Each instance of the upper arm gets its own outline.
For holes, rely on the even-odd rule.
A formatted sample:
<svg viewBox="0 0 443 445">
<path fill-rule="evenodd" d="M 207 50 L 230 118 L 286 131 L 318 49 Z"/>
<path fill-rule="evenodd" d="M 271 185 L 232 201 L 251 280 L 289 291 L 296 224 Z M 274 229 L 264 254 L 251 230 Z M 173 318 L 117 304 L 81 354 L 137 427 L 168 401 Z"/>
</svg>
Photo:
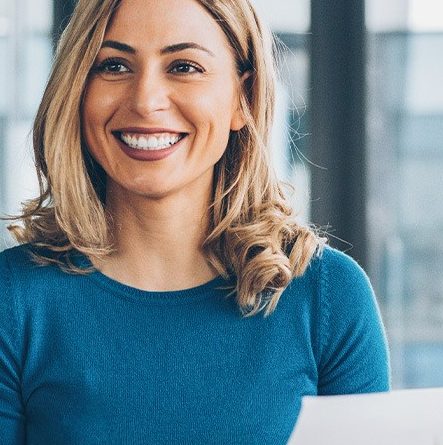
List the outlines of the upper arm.
<svg viewBox="0 0 443 445">
<path fill-rule="evenodd" d="M 6 445 L 17 445 L 25 442 L 24 411 L 21 396 L 21 391 L 19 357 L 19 328 L 17 322 L 15 303 L 12 293 L 10 283 L 10 272 L 9 272 L 5 253 L 1 253 L 0 256 L 0 443 Z"/>
<path fill-rule="evenodd" d="M 373 290 L 365 273 L 356 262 L 343 253 L 330 249 L 326 249 L 321 264 L 321 304 L 319 376 L 318 393 L 323 395 L 385 391 L 390 389 L 390 376 L 389 357 L 386 338 L 379 310 Z"/>
</svg>

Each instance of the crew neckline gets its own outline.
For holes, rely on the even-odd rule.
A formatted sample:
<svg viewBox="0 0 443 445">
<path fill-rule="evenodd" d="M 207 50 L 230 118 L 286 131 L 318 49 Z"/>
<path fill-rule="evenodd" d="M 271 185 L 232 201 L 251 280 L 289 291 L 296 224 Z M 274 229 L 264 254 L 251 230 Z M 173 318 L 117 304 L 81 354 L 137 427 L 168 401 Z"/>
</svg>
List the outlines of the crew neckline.
<svg viewBox="0 0 443 445">
<path fill-rule="evenodd" d="M 208 298 L 220 293 L 224 295 L 228 294 L 232 288 L 226 289 L 227 286 L 232 286 L 232 281 L 224 279 L 221 275 L 217 276 L 209 281 L 193 287 L 178 290 L 162 291 L 144 290 L 118 281 L 106 275 L 94 267 L 89 259 L 83 255 L 77 255 L 74 261 L 80 268 L 92 268 L 92 271 L 85 276 L 94 281 L 103 288 L 125 298 L 134 299 L 138 301 L 153 302 L 167 304 L 179 304 Z"/>
</svg>

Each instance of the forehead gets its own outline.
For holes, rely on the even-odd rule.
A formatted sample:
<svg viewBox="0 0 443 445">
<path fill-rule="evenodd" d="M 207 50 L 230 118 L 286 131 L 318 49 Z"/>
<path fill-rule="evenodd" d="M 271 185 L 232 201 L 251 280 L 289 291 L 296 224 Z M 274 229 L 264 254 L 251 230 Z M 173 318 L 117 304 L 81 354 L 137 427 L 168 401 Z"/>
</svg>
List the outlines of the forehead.
<svg viewBox="0 0 443 445">
<path fill-rule="evenodd" d="M 147 49 L 182 42 L 191 41 L 215 49 L 224 49 L 231 51 L 229 43 L 222 29 L 206 9 L 197 0 L 122 0 L 113 15 L 106 30 L 105 39 L 115 39 L 134 46 L 142 46 Z"/>
</svg>

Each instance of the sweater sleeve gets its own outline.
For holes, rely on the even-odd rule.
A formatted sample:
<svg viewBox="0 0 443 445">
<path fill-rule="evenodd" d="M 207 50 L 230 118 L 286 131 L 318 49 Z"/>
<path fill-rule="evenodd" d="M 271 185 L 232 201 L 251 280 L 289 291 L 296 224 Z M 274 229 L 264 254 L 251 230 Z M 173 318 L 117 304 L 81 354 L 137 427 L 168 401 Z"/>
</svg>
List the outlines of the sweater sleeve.
<svg viewBox="0 0 443 445">
<path fill-rule="evenodd" d="M 11 280 L 5 253 L 0 253 L 0 443 L 3 445 L 19 445 L 25 443 L 25 432 L 24 411 L 22 406 L 19 361 L 20 354 L 18 346 L 19 342 L 18 327 L 14 300 L 10 284 Z"/>
<path fill-rule="evenodd" d="M 359 265 L 348 256 L 334 249 L 326 248 L 321 261 L 320 330 L 320 351 L 318 395 L 327 395 L 389 391 L 390 385 L 390 372 L 388 348 L 385 333 L 376 299 L 368 278 Z"/>
</svg>

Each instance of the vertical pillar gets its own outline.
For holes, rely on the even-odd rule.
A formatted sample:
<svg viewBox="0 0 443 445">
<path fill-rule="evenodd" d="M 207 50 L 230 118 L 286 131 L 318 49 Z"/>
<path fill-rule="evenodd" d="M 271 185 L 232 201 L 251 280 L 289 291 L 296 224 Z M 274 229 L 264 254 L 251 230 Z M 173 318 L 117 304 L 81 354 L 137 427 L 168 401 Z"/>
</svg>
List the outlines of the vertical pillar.
<svg viewBox="0 0 443 445">
<path fill-rule="evenodd" d="M 53 43 L 53 47 L 55 48 L 59 38 L 65 27 L 74 9 L 77 2 L 76 0 L 53 0 L 53 29 L 52 33 Z"/>
<path fill-rule="evenodd" d="M 312 221 L 321 226 L 329 226 L 331 244 L 346 251 L 365 267 L 367 262 L 366 208 L 365 113 L 365 25 L 364 0 L 311 0 L 311 139 L 311 148 L 309 158 L 322 168 L 312 167 L 312 195 Z M 346 242 L 339 241 L 336 237 Z"/>
</svg>

